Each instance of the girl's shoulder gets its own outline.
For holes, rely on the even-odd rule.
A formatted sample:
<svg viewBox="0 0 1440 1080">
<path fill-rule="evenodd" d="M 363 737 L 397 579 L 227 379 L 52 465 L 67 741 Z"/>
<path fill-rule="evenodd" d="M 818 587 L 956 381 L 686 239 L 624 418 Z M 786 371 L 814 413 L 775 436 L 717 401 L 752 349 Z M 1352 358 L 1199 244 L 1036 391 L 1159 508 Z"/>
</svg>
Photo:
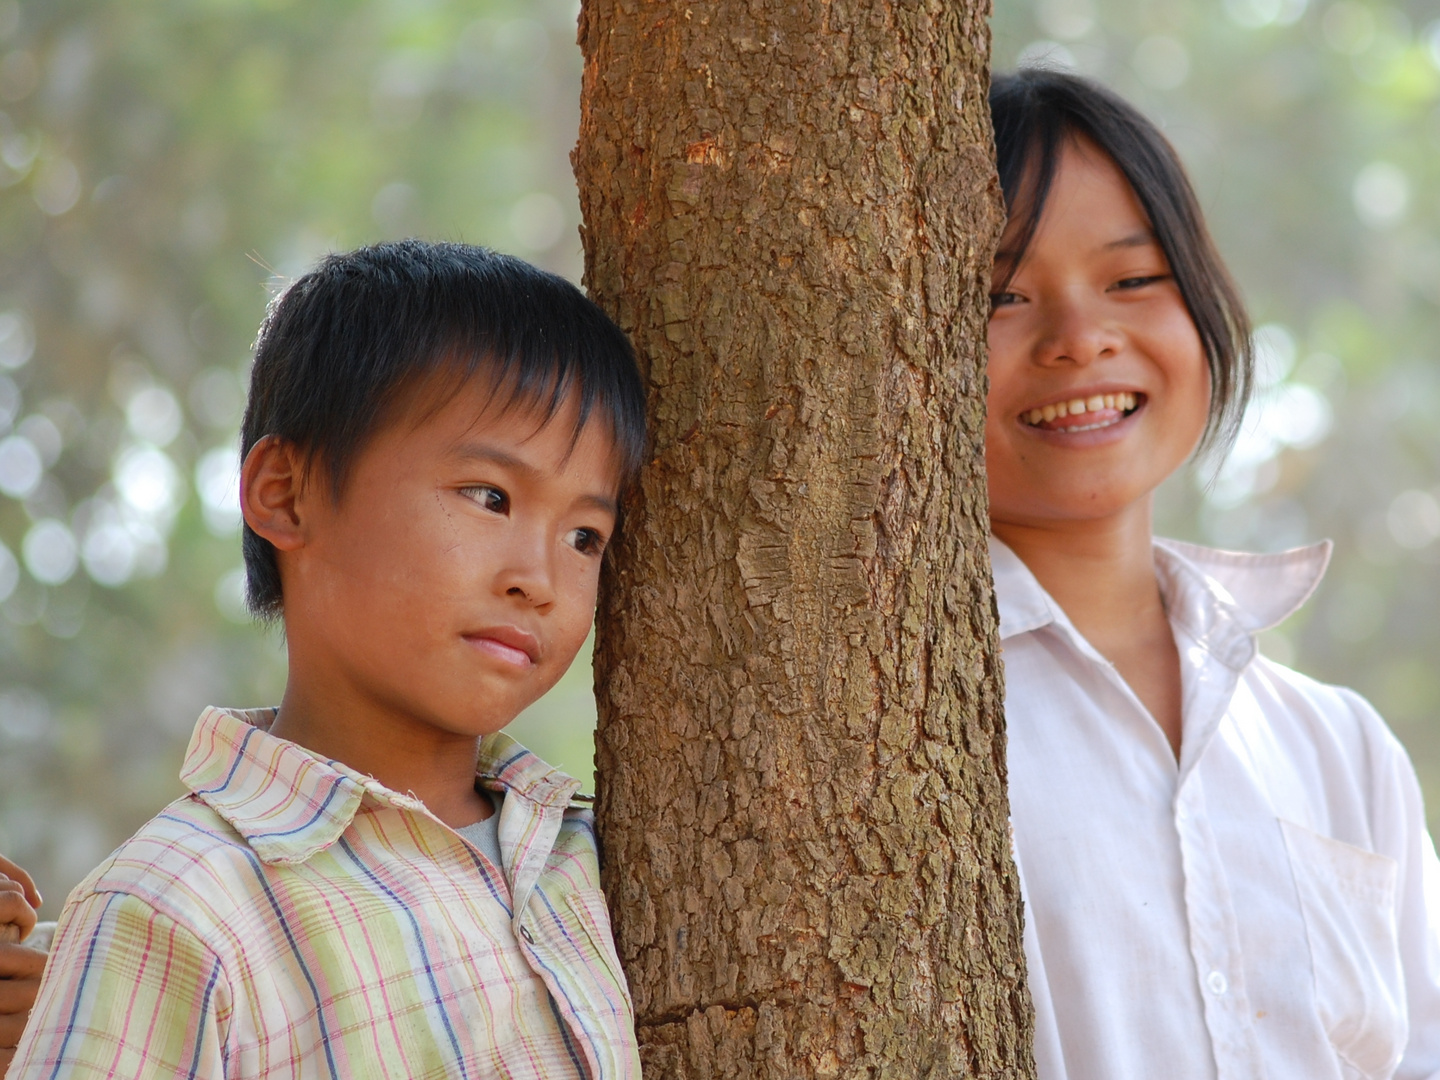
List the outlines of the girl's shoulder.
<svg viewBox="0 0 1440 1080">
<path fill-rule="evenodd" d="M 1364 696 L 1350 688 L 1326 683 L 1258 654 L 1243 674 L 1230 713 L 1238 734 L 1254 747 L 1260 738 L 1277 748 L 1288 761 L 1288 769 L 1309 777 L 1326 789 L 1346 788 L 1373 812 L 1394 801 L 1419 804 L 1419 784 L 1406 749 L 1377 710 Z"/>
</svg>

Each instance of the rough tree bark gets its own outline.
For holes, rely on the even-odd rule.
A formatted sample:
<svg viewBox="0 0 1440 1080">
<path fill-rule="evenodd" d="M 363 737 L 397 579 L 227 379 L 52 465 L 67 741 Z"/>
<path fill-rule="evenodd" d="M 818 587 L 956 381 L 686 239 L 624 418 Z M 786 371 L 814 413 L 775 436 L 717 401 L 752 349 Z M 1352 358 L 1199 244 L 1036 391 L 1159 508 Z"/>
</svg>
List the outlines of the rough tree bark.
<svg viewBox="0 0 1440 1080">
<path fill-rule="evenodd" d="M 585 0 L 579 34 L 585 60 L 580 141 L 574 157 L 584 215 L 587 288 L 633 337 L 650 384 L 654 449 L 603 590 L 596 657 L 600 825 L 619 949 L 635 999 L 647 1077 L 1024 1077 L 1032 1072 L 1017 879 L 1009 856 L 998 645 L 989 571 L 982 452 L 983 370 L 989 260 L 1001 219 L 985 97 L 989 45 L 988 0 Z"/>
</svg>

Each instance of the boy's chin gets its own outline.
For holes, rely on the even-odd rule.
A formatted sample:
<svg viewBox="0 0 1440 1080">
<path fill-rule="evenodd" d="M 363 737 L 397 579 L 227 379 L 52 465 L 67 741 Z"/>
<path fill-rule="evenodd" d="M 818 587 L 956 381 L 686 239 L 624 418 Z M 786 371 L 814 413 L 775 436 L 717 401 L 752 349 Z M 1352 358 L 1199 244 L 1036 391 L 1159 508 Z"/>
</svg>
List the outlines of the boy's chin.
<svg viewBox="0 0 1440 1080">
<path fill-rule="evenodd" d="M 505 730 L 522 713 L 541 698 L 544 694 L 527 695 L 501 702 L 497 695 L 478 694 L 471 700 L 484 702 L 487 706 L 482 713 L 469 708 L 431 714 L 432 725 L 458 737 L 480 739 Z"/>
</svg>

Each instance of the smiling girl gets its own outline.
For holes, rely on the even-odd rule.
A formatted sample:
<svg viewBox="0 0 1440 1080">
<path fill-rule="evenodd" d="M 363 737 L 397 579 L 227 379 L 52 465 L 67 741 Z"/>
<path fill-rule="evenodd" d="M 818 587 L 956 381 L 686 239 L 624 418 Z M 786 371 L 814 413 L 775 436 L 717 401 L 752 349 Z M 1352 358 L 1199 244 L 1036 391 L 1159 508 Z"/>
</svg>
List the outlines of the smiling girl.
<svg viewBox="0 0 1440 1080">
<path fill-rule="evenodd" d="M 1000 175 L 1010 216 L 994 265 L 986 439 L 994 565 L 1006 672 L 1012 817 L 1026 907 L 1026 951 L 1037 1014 L 1037 1061 L 1041 1080 L 1440 1078 L 1440 867 L 1425 828 L 1419 787 L 1406 754 L 1371 707 L 1351 691 L 1323 685 L 1259 656 L 1254 637 L 1292 614 L 1317 587 L 1329 557 L 1329 543 L 1268 556 L 1213 551 L 1152 536 L 1153 492 L 1203 446 L 1224 445 L 1243 411 L 1252 370 L 1246 314 L 1208 235 L 1184 171 L 1163 135 L 1133 108 L 1089 81 L 1036 69 L 997 78 L 991 93 Z"/>
</svg>

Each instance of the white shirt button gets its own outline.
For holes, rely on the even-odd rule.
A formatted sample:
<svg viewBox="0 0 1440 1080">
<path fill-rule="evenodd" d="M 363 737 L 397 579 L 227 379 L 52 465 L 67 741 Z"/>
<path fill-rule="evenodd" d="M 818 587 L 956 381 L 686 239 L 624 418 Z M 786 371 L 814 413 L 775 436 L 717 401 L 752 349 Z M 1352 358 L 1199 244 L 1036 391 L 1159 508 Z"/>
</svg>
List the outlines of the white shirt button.
<svg viewBox="0 0 1440 1080">
<path fill-rule="evenodd" d="M 1228 988 L 1228 981 L 1224 975 L 1218 971 L 1211 971 L 1207 977 L 1206 983 L 1211 992 L 1217 995 L 1221 995 L 1225 994 Z"/>
</svg>

